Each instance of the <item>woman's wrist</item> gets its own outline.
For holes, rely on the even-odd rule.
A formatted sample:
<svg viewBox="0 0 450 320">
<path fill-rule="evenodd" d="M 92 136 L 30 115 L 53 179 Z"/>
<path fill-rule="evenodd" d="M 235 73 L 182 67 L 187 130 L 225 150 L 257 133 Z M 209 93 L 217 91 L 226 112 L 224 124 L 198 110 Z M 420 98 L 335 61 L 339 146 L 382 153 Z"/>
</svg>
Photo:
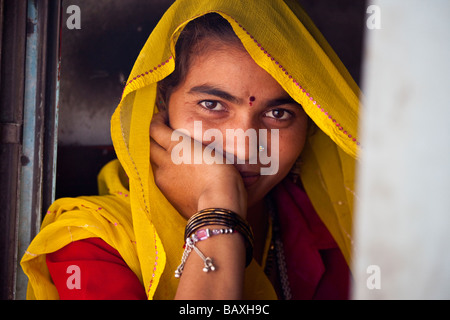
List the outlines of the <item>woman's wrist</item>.
<svg viewBox="0 0 450 320">
<path fill-rule="evenodd" d="M 215 271 L 204 272 L 204 260 L 197 254 L 189 254 L 182 274 L 175 299 L 242 299 L 245 264 L 245 242 L 242 236 L 235 232 L 218 236 L 213 236 L 204 241 L 200 241 L 196 244 L 201 252 L 207 257 L 210 257 L 215 268 Z M 223 228 L 220 226 L 211 226 L 212 229 L 218 229 Z"/>
<path fill-rule="evenodd" d="M 202 192 L 202 193 L 199 197 L 197 205 L 197 212 L 208 208 L 222 208 L 227 209 L 234 212 L 240 216 L 245 219 L 247 212 L 247 194 L 245 188 L 242 184 L 237 183 L 226 186 L 225 188 L 216 185 L 208 188 Z"/>
</svg>

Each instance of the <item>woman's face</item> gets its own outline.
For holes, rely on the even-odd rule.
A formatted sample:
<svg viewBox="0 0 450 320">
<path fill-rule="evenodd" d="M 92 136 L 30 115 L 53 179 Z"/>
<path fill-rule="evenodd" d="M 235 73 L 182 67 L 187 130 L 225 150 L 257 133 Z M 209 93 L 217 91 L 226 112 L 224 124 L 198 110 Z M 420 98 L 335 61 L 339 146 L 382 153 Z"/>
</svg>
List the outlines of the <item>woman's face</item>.
<svg viewBox="0 0 450 320">
<path fill-rule="evenodd" d="M 307 130 L 307 116 L 303 110 L 266 71 L 257 65 L 243 48 L 216 40 L 207 40 L 206 50 L 192 58 L 185 80 L 173 90 L 168 102 L 168 112 L 171 129 L 186 129 L 194 138 L 194 121 L 201 121 L 202 134 L 209 129 L 217 129 L 223 134 L 223 150 L 229 155 L 234 156 L 233 166 L 240 172 L 248 193 L 248 206 L 251 207 L 263 199 L 266 194 L 288 174 L 303 149 Z M 278 169 L 270 175 L 261 175 L 261 169 L 271 165 L 250 161 L 250 157 L 260 151 L 261 144 L 273 161 L 278 161 Z M 249 139 L 239 146 L 237 139 L 227 139 L 227 129 L 235 130 L 242 129 L 244 133 L 249 129 L 255 130 L 260 139 L 257 145 Z M 267 142 L 262 141 L 259 129 L 267 130 Z M 274 130 L 278 130 L 278 141 L 276 141 Z M 202 138 L 202 142 L 207 145 L 211 142 Z"/>
</svg>

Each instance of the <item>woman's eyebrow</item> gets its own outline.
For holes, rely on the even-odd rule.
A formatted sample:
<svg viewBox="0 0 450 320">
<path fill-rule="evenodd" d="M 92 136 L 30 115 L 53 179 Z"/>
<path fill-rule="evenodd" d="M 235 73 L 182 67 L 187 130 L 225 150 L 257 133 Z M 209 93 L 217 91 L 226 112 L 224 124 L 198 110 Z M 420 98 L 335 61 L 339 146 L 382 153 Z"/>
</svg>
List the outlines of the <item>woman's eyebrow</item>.
<svg viewBox="0 0 450 320">
<path fill-rule="evenodd" d="M 300 107 L 302 106 L 291 97 L 289 96 L 290 97 L 285 97 L 273 99 L 268 100 L 266 104 L 267 107 L 274 107 L 289 104 L 295 104 L 300 106 Z"/>
<path fill-rule="evenodd" d="M 236 104 L 242 104 L 243 100 L 223 90 L 213 86 L 209 85 L 199 85 L 201 86 L 196 86 L 191 88 L 188 93 L 201 93 L 216 96 Z"/>
<path fill-rule="evenodd" d="M 231 102 L 237 104 L 243 104 L 244 100 L 233 95 L 223 90 L 211 85 L 202 85 L 198 86 L 195 86 L 190 89 L 188 93 L 192 94 L 199 93 L 211 95 L 216 96 L 220 98 Z M 295 101 L 292 97 L 288 96 L 286 97 L 281 97 L 273 99 L 268 100 L 263 103 L 267 108 L 279 106 L 289 104 L 295 104 L 301 106 L 300 104 Z"/>
</svg>

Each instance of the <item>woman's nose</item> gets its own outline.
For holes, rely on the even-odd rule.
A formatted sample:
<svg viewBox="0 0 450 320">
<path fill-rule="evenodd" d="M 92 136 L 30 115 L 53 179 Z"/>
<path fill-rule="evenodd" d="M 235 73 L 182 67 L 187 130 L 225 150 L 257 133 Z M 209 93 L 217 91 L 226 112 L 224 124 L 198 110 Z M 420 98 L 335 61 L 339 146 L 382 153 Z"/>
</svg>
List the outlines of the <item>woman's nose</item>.
<svg viewBox="0 0 450 320">
<path fill-rule="evenodd" d="M 242 164 L 246 163 L 255 164 L 257 163 L 257 158 L 259 147 L 259 133 L 260 127 L 258 122 L 254 118 L 247 116 L 242 116 L 241 118 L 234 122 L 232 126 L 229 125 L 225 130 L 224 135 L 225 139 L 224 143 L 224 147 L 227 157 L 234 157 L 235 163 Z"/>
</svg>

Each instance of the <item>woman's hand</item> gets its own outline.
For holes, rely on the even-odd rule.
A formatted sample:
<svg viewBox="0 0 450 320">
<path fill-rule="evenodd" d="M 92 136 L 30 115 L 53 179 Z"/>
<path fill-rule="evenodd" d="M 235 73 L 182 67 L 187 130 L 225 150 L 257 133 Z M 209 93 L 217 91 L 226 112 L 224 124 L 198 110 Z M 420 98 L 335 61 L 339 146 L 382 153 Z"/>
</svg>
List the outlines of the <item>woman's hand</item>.
<svg viewBox="0 0 450 320">
<path fill-rule="evenodd" d="M 197 156 L 203 157 L 203 151 L 206 147 L 201 142 L 191 139 L 191 164 L 174 164 L 171 157 L 172 150 L 179 142 L 170 140 L 174 130 L 166 125 L 167 115 L 165 111 L 154 115 L 150 128 L 150 157 L 156 184 L 171 203 L 184 217 L 188 218 L 197 212 L 205 208 L 218 207 L 231 210 L 245 218 L 247 207 L 247 194 L 241 177 L 235 166 L 228 164 L 207 164 L 203 162 L 199 164 L 194 164 L 194 152 L 201 150 L 202 154 Z M 201 148 L 193 146 L 200 143 Z"/>
<path fill-rule="evenodd" d="M 203 156 L 203 151 L 206 147 L 200 142 L 188 137 L 191 144 L 191 164 L 176 164 L 172 162 L 171 151 L 180 142 L 171 140 L 173 130 L 166 125 L 166 112 L 161 112 L 153 116 L 150 128 L 150 157 L 156 184 L 171 203 L 184 217 L 189 218 L 198 211 L 207 208 L 219 207 L 232 210 L 246 219 L 247 193 L 240 175 L 236 168 L 229 164 L 206 164 L 202 160 L 202 164 L 193 164 L 194 152 L 201 150 L 202 154 L 196 156 Z M 212 256 L 216 265 L 220 266 L 219 270 L 209 273 L 206 278 L 203 270 L 203 260 L 196 254 L 190 255 L 184 267 L 183 275 L 180 280 L 175 298 L 180 299 L 238 299 L 242 298 L 245 263 L 245 250 L 244 239 L 238 234 L 230 234 L 223 236 L 213 237 L 204 243 L 199 243 L 198 246 L 205 255 Z"/>
</svg>

